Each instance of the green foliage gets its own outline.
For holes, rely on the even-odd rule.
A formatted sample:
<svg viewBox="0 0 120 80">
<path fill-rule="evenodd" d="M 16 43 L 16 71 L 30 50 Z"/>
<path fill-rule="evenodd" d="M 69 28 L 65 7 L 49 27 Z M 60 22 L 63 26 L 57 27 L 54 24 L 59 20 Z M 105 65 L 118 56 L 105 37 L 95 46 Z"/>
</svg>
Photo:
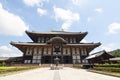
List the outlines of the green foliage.
<svg viewBox="0 0 120 80">
<path fill-rule="evenodd" d="M 120 61 L 117 61 L 118 64 L 120 64 Z"/>
<path fill-rule="evenodd" d="M 82 65 L 78 64 L 74 64 L 73 67 L 76 68 L 81 68 Z"/>
<path fill-rule="evenodd" d="M 116 57 L 120 57 L 120 49 L 115 50 L 109 52 L 109 53 Z"/>
<path fill-rule="evenodd" d="M 12 67 L 0 67 L 0 74 L 8 73 L 15 72 L 19 71 L 32 69 L 39 68 L 39 66 L 14 66 Z"/>
<path fill-rule="evenodd" d="M 2 66 L 6 66 L 6 62 L 2 62 Z"/>
<path fill-rule="evenodd" d="M 2 62 L 1 64 L 0 62 L 0 66 L 6 67 L 4 66 L 6 66 L 6 62 Z"/>
<path fill-rule="evenodd" d="M 94 67 L 95 70 L 103 71 L 110 72 L 115 72 L 120 73 L 120 68 L 109 67 L 105 68 L 107 67 Z"/>
<path fill-rule="evenodd" d="M 120 68 L 120 64 L 103 64 L 99 65 L 95 65 L 95 67 L 111 67 Z"/>
<path fill-rule="evenodd" d="M 111 72 L 120 73 L 120 64 L 102 64 L 100 65 L 96 65 L 94 66 L 94 70 L 103 71 L 107 72 Z"/>
</svg>

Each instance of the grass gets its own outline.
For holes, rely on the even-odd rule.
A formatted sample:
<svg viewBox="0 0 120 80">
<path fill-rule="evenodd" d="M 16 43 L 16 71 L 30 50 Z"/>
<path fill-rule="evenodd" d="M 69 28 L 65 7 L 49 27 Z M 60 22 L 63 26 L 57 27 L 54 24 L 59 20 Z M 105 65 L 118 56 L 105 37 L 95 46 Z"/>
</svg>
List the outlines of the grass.
<svg viewBox="0 0 120 80">
<path fill-rule="evenodd" d="M 39 68 L 39 66 L 12 66 L 8 67 L 0 67 L 0 75 L 8 74 L 15 73 L 21 71 L 28 70 L 32 69 Z"/>
<path fill-rule="evenodd" d="M 120 72 L 116 72 L 118 71 L 115 72 L 114 70 L 114 72 L 110 70 L 111 71 L 107 71 L 103 69 L 104 70 L 96 70 L 94 67 L 93 69 L 89 69 L 88 71 L 97 73 L 107 75 L 113 76 L 120 77 Z M 81 65 L 76 65 L 74 66 L 72 67 L 74 68 L 81 69 Z M 101 67 L 106 69 L 110 68 L 113 68 L 118 69 L 118 67 L 114 66 L 116 67 Z M 102 66 L 103 66 L 103 65 L 102 64 Z"/>
<path fill-rule="evenodd" d="M 74 63 L 73 68 L 80 69 L 82 68 L 82 65 L 80 64 L 75 64 Z"/>
<path fill-rule="evenodd" d="M 89 70 L 89 71 L 102 74 L 113 76 L 120 77 L 120 73 L 110 72 L 105 71 L 93 70 Z"/>
<path fill-rule="evenodd" d="M 120 77 L 120 64 L 116 63 L 118 64 L 101 64 L 103 65 L 99 64 L 95 65 L 92 71 L 91 69 L 90 71 L 98 73 L 103 74 L 114 76 Z"/>
</svg>

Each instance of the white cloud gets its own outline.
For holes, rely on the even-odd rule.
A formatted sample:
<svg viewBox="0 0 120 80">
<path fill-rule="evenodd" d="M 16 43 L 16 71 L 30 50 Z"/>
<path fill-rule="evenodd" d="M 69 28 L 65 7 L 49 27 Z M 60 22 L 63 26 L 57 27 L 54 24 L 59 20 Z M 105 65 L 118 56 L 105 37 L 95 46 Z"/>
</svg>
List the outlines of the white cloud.
<svg viewBox="0 0 120 80">
<path fill-rule="evenodd" d="M 73 13 L 72 11 L 63 9 L 61 8 L 54 7 L 55 18 L 57 22 L 57 20 L 62 20 L 63 21 L 62 28 L 62 29 L 67 30 L 70 28 L 73 23 L 73 22 L 78 21 L 79 21 L 80 17 L 78 13 Z"/>
<path fill-rule="evenodd" d="M 99 47 L 94 49 L 90 54 L 98 52 L 104 50 L 108 52 L 111 51 L 118 49 L 120 49 L 119 43 L 110 43 L 106 44 L 103 44 Z"/>
<path fill-rule="evenodd" d="M 94 10 L 98 13 L 103 13 L 103 9 L 102 8 L 98 8 Z"/>
<path fill-rule="evenodd" d="M 87 20 L 87 22 L 90 22 L 91 21 L 91 17 L 88 17 Z"/>
<path fill-rule="evenodd" d="M 0 56 L 5 57 L 11 57 L 18 56 L 22 56 L 22 53 L 20 52 L 16 52 L 17 50 L 13 48 L 12 48 L 9 46 L 0 46 Z"/>
<path fill-rule="evenodd" d="M 77 6 L 79 6 L 82 0 L 72 0 L 72 3 Z"/>
<path fill-rule="evenodd" d="M 23 0 L 23 1 L 27 6 L 31 6 L 32 7 L 36 5 L 37 6 L 42 6 L 43 4 L 43 2 L 49 2 L 49 0 Z"/>
<path fill-rule="evenodd" d="M 110 34 L 118 34 L 116 33 L 120 32 L 120 23 L 117 23 L 115 22 L 111 24 L 108 26 L 109 31 L 107 32 Z"/>
<path fill-rule="evenodd" d="M 72 23 L 72 21 L 68 20 L 69 21 L 65 21 L 62 25 L 62 29 L 64 30 L 67 30 L 71 27 Z"/>
<path fill-rule="evenodd" d="M 47 15 L 47 11 L 41 8 L 38 8 L 37 11 L 38 12 L 40 16 L 45 15 Z"/>
<path fill-rule="evenodd" d="M 18 36 L 22 36 L 25 30 L 28 30 L 28 27 L 22 19 L 18 16 L 5 10 L 6 9 L 3 9 L 1 2 L 0 4 L 0 34 L 11 35 Z"/>
<path fill-rule="evenodd" d="M 119 45 L 118 45 L 114 43 L 108 43 L 110 44 L 102 45 L 101 47 L 103 50 L 110 51 L 120 48 Z"/>
<path fill-rule="evenodd" d="M 108 44 L 104 44 L 99 47 L 94 49 L 90 54 L 98 52 L 104 50 L 108 52 L 114 50 L 119 49 L 120 48 L 119 45 L 118 45 L 114 43 L 110 43 Z"/>
<path fill-rule="evenodd" d="M 88 42 L 84 39 L 82 39 L 81 43 L 86 43 Z"/>
<path fill-rule="evenodd" d="M 33 7 L 35 5 L 40 6 L 42 4 L 42 0 L 23 0 L 24 3 L 28 6 L 32 6 Z"/>
<path fill-rule="evenodd" d="M 4 52 L 4 53 L 8 52 L 12 52 L 12 50 L 6 46 L 0 46 L 0 51 Z"/>
<path fill-rule="evenodd" d="M 2 4 L 0 2 L 0 8 L 2 8 Z"/>
<path fill-rule="evenodd" d="M 71 0 L 72 4 L 76 6 L 82 6 L 88 3 L 88 0 Z"/>
</svg>

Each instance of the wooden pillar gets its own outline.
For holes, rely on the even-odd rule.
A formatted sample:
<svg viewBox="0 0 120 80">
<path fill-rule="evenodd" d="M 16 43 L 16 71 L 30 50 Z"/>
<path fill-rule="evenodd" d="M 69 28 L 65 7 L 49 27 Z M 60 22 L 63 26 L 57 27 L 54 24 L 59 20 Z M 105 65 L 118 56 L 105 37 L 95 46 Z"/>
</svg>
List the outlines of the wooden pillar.
<svg viewBox="0 0 120 80">
<path fill-rule="evenodd" d="M 83 63 L 82 60 L 82 48 L 80 48 L 80 53 L 81 63 Z"/>
<path fill-rule="evenodd" d="M 26 50 L 23 55 L 23 59 L 22 63 L 26 62 L 25 61 L 25 58 L 26 54 L 28 51 L 28 47 L 26 47 Z M 21 48 L 22 48 L 22 47 L 21 46 Z"/>
<path fill-rule="evenodd" d="M 79 59 L 80 62 L 79 63 L 81 64 L 81 57 L 80 46 L 79 49 L 79 53 L 80 61 Z"/>
<path fill-rule="evenodd" d="M 53 56 L 53 48 L 54 48 L 52 43 L 51 55 L 51 62 L 53 65 L 53 59 L 54 61 Z"/>
<path fill-rule="evenodd" d="M 61 64 L 65 64 L 63 62 L 63 45 L 61 45 Z"/>
<path fill-rule="evenodd" d="M 32 51 L 31 52 L 32 54 L 31 65 L 33 61 L 34 52 L 33 48 L 31 48 Z"/>
<path fill-rule="evenodd" d="M 43 53 L 44 48 L 42 46 L 41 49 L 41 64 L 45 63 L 44 62 Z"/>
<path fill-rule="evenodd" d="M 70 50 L 71 62 L 73 64 L 72 52 L 72 50 L 70 46 Z"/>
</svg>

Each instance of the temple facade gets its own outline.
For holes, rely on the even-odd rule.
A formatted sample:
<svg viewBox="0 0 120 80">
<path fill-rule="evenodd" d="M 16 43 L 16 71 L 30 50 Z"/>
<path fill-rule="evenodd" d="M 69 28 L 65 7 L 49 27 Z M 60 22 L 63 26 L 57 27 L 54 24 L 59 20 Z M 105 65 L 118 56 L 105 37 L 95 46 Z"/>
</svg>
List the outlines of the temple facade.
<svg viewBox="0 0 120 80">
<path fill-rule="evenodd" d="M 26 34 L 31 38 L 32 42 L 11 42 L 10 44 L 16 47 L 23 52 L 23 63 L 28 64 L 53 64 L 55 63 L 55 59 L 58 59 L 59 63 L 62 64 L 84 64 L 89 62 L 85 59 L 89 54 L 92 50 L 101 45 L 101 43 L 82 43 L 81 40 L 89 33 L 87 32 L 74 32 L 58 31 L 42 32 L 40 32 L 26 31 Z"/>
</svg>

